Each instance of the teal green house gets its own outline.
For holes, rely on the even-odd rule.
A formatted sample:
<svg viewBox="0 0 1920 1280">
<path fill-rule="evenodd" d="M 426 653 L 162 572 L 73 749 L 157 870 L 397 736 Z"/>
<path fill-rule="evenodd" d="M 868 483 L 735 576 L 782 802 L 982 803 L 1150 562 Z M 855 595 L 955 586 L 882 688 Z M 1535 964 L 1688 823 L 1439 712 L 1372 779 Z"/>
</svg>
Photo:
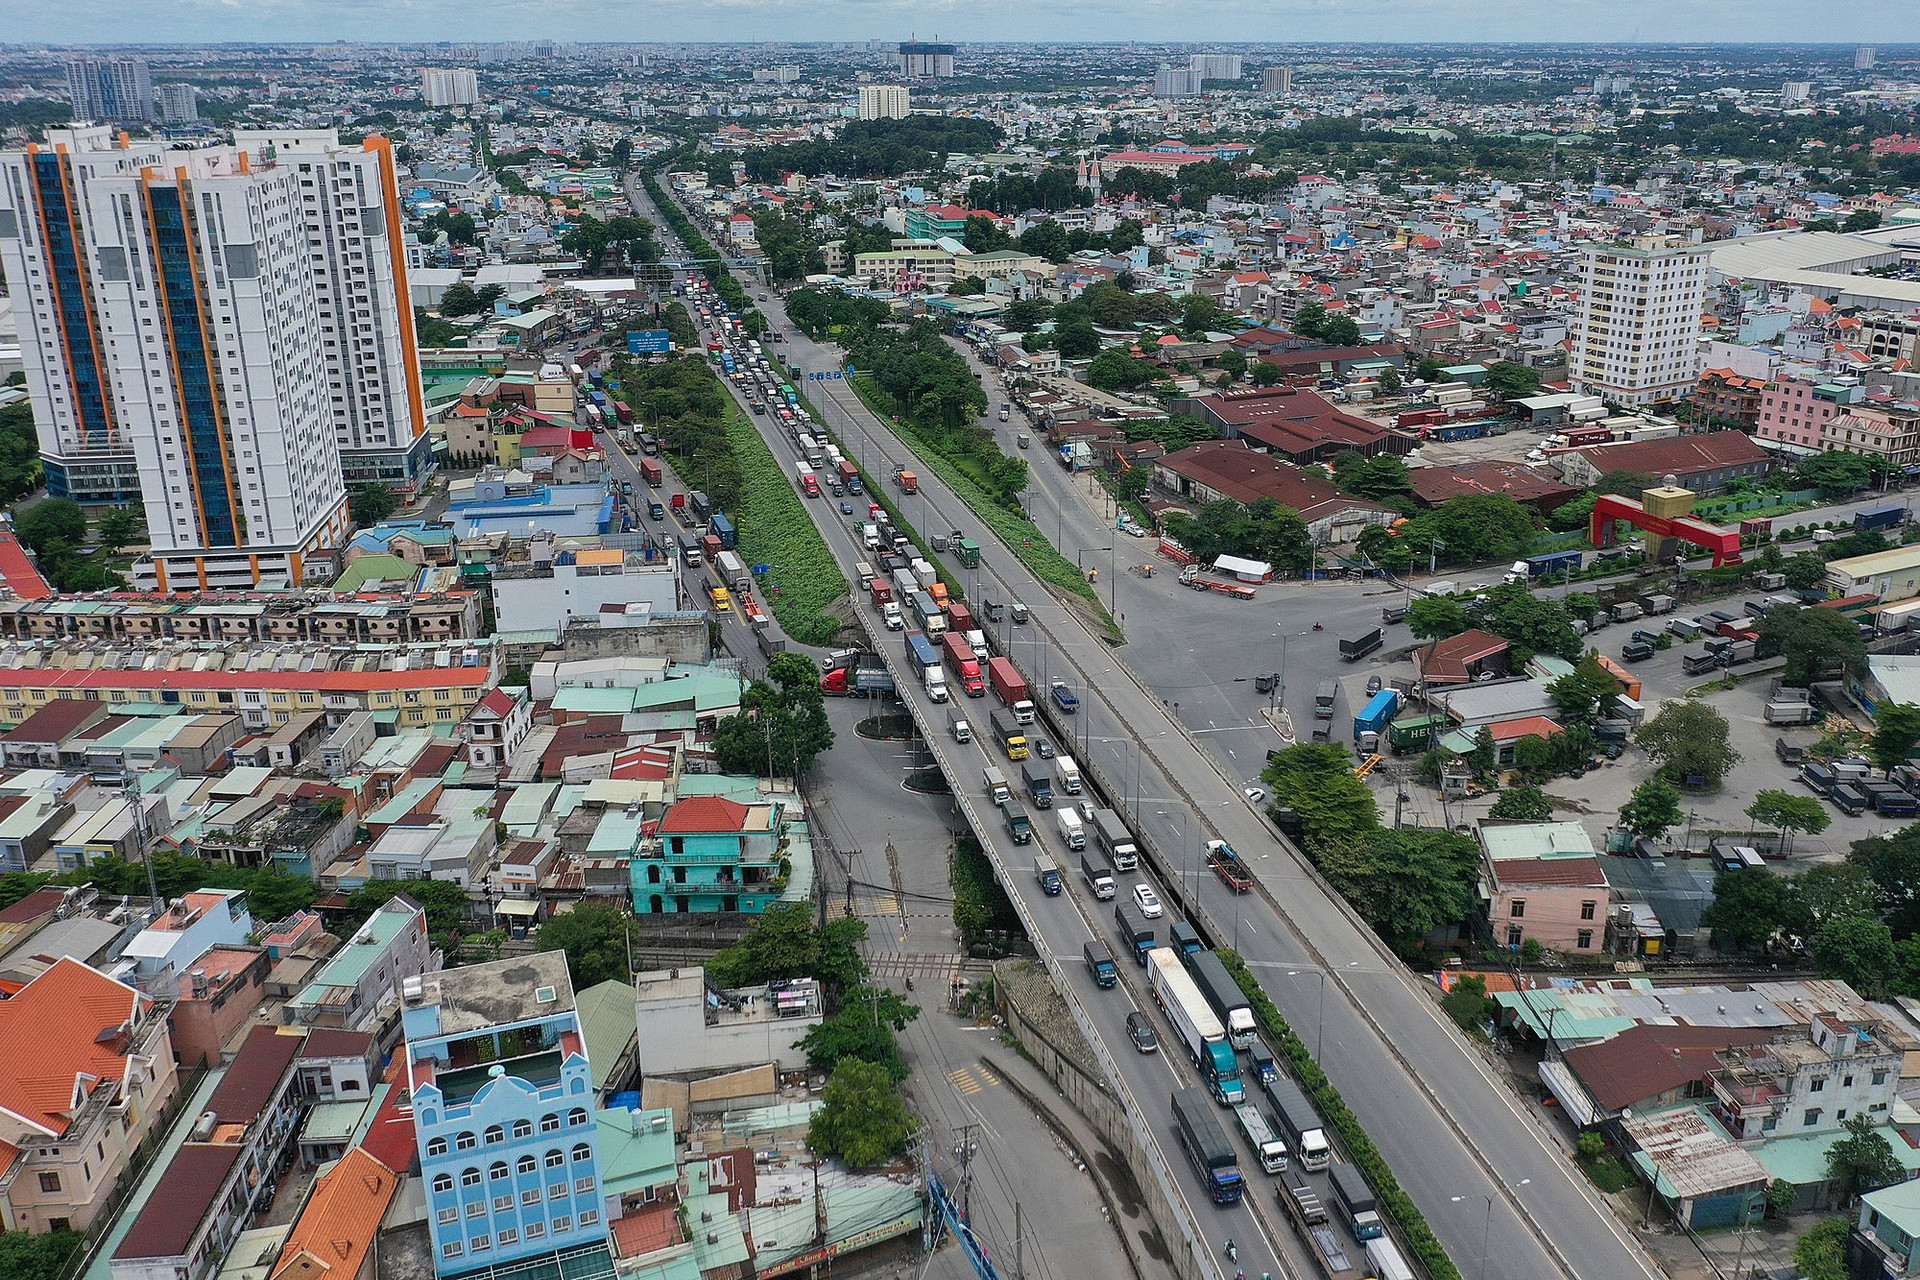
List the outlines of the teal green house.
<svg viewBox="0 0 1920 1280">
<path fill-rule="evenodd" d="M 785 826 L 780 806 L 774 803 L 742 803 L 719 796 L 694 796 L 678 800 L 662 815 L 652 842 L 643 841 L 631 862 L 633 908 L 636 914 L 739 912 L 758 913 L 779 900 L 789 877 L 783 870 Z"/>
</svg>

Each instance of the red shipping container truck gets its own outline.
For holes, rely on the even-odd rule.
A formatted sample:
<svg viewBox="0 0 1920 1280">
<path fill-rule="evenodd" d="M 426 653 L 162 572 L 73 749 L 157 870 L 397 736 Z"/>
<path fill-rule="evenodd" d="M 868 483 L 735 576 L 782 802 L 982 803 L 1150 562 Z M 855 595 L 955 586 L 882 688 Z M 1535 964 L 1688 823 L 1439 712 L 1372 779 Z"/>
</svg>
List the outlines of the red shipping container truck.
<svg viewBox="0 0 1920 1280">
<path fill-rule="evenodd" d="M 1018 710 L 1021 704 L 1026 704 L 1027 711 L 1031 716 L 1032 700 L 1029 687 L 1009 658 L 1001 656 L 992 658 L 988 661 L 988 677 L 996 694 L 1010 707 Z"/>
<path fill-rule="evenodd" d="M 660 487 L 663 482 L 663 468 L 658 460 L 650 458 L 641 458 L 638 463 L 639 472 L 644 483 L 651 487 Z"/>
<path fill-rule="evenodd" d="M 962 635 L 950 630 L 941 636 L 941 646 L 947 663 L 969 697 L 984 697 L 985 687 L 980 672 L 979 663 L 971 647 Z"/>
</svg>

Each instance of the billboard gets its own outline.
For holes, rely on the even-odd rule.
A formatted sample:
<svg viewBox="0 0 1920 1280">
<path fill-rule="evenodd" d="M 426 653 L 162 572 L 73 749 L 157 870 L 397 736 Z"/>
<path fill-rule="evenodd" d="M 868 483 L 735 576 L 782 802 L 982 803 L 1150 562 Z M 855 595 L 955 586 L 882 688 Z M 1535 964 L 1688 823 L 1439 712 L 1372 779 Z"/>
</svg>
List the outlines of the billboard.
<svg viewBox="0 0 1920 1280">
<path fill-rule="evenodd" d="M 673 349 L 669 330 L 636 330 L 627 332 L 627 349 L 630 354 L 661 354 L 668 353 Z"/>
</svg>

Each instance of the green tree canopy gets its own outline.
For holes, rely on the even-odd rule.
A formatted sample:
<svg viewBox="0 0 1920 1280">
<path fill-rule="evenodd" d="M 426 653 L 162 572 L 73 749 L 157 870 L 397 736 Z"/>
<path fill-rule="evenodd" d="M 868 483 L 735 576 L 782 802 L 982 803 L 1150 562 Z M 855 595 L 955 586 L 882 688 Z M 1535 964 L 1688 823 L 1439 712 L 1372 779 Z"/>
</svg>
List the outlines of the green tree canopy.
<svg viewBox="0 0 1920 1280">
<path fill-rule="evenodd" d="M 1819 489 L 1824 496 L 1835 497 L 1858 492 L 1872 483 L 1873 473 L 1867 459 L 1857 454 L 1836 450 L 1813 455 L 1800 461 L 1795 468 L 1795 478 L 1800 485 Z"/>
<path fill-rule="evenodd" d="M 633 977 L 628 958 L 627 935 L 630 919 L 622 908 L 610 902 L 590 899 L 577 903 L 572 911 L 555 915 L 540 925 L 535 940 L 539 951 L 564 951 L 576 991 L 612 980 L 627 982 Z"/>
<path fill-rule="evenodd" d="M 1523 785 L 1506 789 L 1498 797 L 1488 814 L 1491 819 L 1527 822 L 1543 822 L 1551 819 L 1554 806 L 1546 794 L 1537 787 Z"/>
<path fill-rule="evenodd" d="M 1859 674 L 1866 669 L 1866 648 L 1855 623 L 1836 610 L 1778 606 L 1770 609 L 1759 622 L 1757 651 L 1760 656 L 1784 655 L 1787 660 L 1780 679 L 1787 685 L 1805 687 L 1817 681 L 1845 674 Z"/>
<path fill-rule="evenodd" d="M 1875 730 L 1867 742 L 1868 754 L 1875 764 L 1889 777 L 1892 769 L 1906 762 L 1920 742 L 1920 706 L 1908 703 L 1881 703 L 1874 711 Z"/>
<path fill-rule="evenodd" d="M 62 545 L 69 550 L 81 546 L 86 540 L 88 524 L 85 512 L 79 503 L 69 498 L 53 497 L 12 513 L 13 529 L 21 544 L 43 557 Z"/>
<path fill-rule="evenodd" d="M 1407 623 L 1412 634 L 1421 639 L 1444 639 L 1467 630 L 1471 623 L 1464 606 L 1458 601 L 1445 596 L 1428 596 L 1415 601 L 1409 606 Z"/>
<path fill-rule="evenodd" d="M 1554 702 L 1563 723 L 1578 723 L 1592 726 L 1605 717 L 1620 689 L 1618 678 L 1601 664 L 1596 650 L 1587 650 L 1572 671 L 1547 685 L 1547 692 Z"/>
<path fill-rule="evenodd" d="M 1809 945 L 1810 953 L 1823 976 L 1844 981 L 1867 998 L 1878 998 L 1885 994 L 1887 986 L 1897 967 L 1894 939 L 1888 926 L 1881 920 L 1857 916 L 1842 916 L 1827 921 L 1818 928 Z"/>
<path fill-rule="evenodd" d="M 858 950 L 868 931 L 865 922 L 850 918 L 833 919 L 823 926 L 816 925 L 808 903 L 784 903 L 766 908 L 741 941 L 718 952 L 707 964 L 708 975 L 716 985 L 727 989 L 755 985 L 786 977 L 812 977 L 836 989 L 847 989 L 864 980 L 868 969 Z"/>
<path fill-rule="evenodd" d="M 1667 780 L 1682 785 L 1697 777 L 1707 787 L 1717 787 L 1728 770 L 1743 757 L 1731 744 L 1728 723 L 1719 712 L 1701 702 L 1671 700 L 1659 713 L 1636 730 L 1635 741 L 1660 768 Z"/>
<path fill-rule="evenodd" d="M 808 1032 L 800 1043 L 814 1069 L 831 1069 L 843 1060 L 854 1059 L 883 1066 L 894 1080 L 904 1080 L 908 1073 L 894 1036 L 920 1015 L 921 1009 L 888 988 L 863 985 L 847 989 L 840 997 L 837 1010 Z"/>
<path fill-rule="evenodd" d="M 1805 1280 L 1847 1280 L 1848 1274 L 1845 1262 L 1846 1244 L 1853 1226 L 1853 1219 L 1849 1216 L 1828 1217 L 1801 1234 L 1793 1246 L 1792 1257 L 1794 1265 Z"/>
<path fill-rule="evenodd" d="M 350 513 L 357 526 L 363 528 L 378 524 L 392 516 L 399 506 L 398 498 L 388 486 L 376 483 L 365 483 L 354 490 L 349 499 Z"/>
<path fill-rule="evenodd" d="M 892 1076 L 884 1066 L 848 1057 L 836 1064 L 809 1129 L 808 1146 L 818 1154 L 837 1157 L 851 1168 L 872 1168 L 904 1152 L 917 1126 L 898 1093 Z"/>
<path fill-rule="evenodd" d="M 1828 1173 L 1843 1204 L 1860 1195 L 1901 1181 L 1906 1175 L 1885 1136 L 1876 1130 L 1872 1120 L 1864 1114 L 1850 1116 L 1842 1125 L 1844 1133 L 1829 1146 L 1827 1154 Z"/>
<path fill-rule="evenodd" d="M 1776 935 L 1804 938 L 1812 929 L 1812 920 L 1789 880 L 1763 868 L 1744 868 L 1718 873 L 1714 883 L 1714 900 L 1702 914 L 1701 926 L 1712 931 L 1715 947 L 1724 952 L 1756 951 Z"/>
<path fill-rule="evenodd" d="M 1336 483 L 1346 492 L 1372 501 L 1387 503 L 1411 496 L 1411 482 L 1408 469 L 1401 459 L 1390 454 L 1382 454 L 1369 458 L 1354 450 L 1347 450 L 1335 456 L 1333 466 Z"/>
<path fill-rule="evenodd" d="M 1538 371 L 1528 366 L 1506 361 L 1496 361 L 1488 367 L 1488 375 L 1485 385 L 1487 390 L 1505 400 L 1509 400 L 1537 395 L 1541 386 L 1541 378 Z"/>
<path fill-rule="evenodd" d="M 473 288 L 462 281 L 457 281 L 443 291 L 437 308 L 443 316 L 452 317 L 471 315 L 481 310 L 481 305 Z M 596 221 L 591 224 L 597 226 L 601 225 Z"/>
<path fill-rule="evenodd" d="M 1781 833 L 1783 853 L 1788 839 L 1787 832 L 1794 831 L 1815 834 L 1826 829 L 1831 820 L 1826 806 L 1814 797 L 1776 789 L 1764 789 L 1756 793 L 1755 799 L 1744 812 L 1754 822 L 1778 829 Z"/>
<path fill-rule="evenodd" d="M 1315 857 L 1320 870 L 1369 925 L 1403 955 L 1415 954 L 1422 939 L 1432 931 L 1459 924 L 1471 907 L 1473 883 L 1480 866 L 1479 850 L 1473 839 L 1442 830 L 1406 828 L 1397 830 L 1373 830 L 1321 845 Z"/>
<path fill-rule="evenodd" d="M 1355 776 L 1347 750 L 1331 743 L 1307 743 L 1280 750 L 1262 775 L 1271 788 L 1273 808 L 1291 808 L 1300 823 L 1303 846 L 1317 857 L 1319 850 L 1349 842 L 1378 828 L 1378 811 L 1371 792 L 1363 780 Z"/>
</svg>

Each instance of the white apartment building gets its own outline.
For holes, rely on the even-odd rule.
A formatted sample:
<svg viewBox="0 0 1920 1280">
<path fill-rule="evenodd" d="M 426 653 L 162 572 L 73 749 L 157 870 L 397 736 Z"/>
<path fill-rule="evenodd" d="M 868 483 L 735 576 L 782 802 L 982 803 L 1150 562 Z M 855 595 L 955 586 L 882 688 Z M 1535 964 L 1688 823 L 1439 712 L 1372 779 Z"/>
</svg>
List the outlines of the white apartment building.
<svg viewBox="0 0 1920 1280">
<path fill-rule="evenodd" d="M 421 68 L 422 91 L 425 107 L 434 109 L 476 105 L 480 100 L 475 70 L 468 68 Z"/>
<path fill-rule="evenodd" d="M 1630 246 L 1608 245 L 1586 249 L 1582 270 L 1581 307 L 1574 326 L 1569 368 L 1570 387 L 1576 394 L 1595 395 L 1626 407 L 1680 399 L 1693 389 L 1698 377 L 1697 342 L 1706 291 L 1709 253 L 1706 247 L 1674 236 L 1640 237 Z"/>
<path fill-rule="evenodd" d="M 71 60 L 65 65 L 74 121 L 98 123 L 151 121 L 154 117 L 155 101 L 148 62 L 137 58 L 84 57 Z"/>
<path fill-rule="evenodd" d="M 909 113 L 909 91 L 903 86 L 875 85 L 862 85 L 859 91 L 858 116 L 859 120 L 904 119 Z"/>
<path fill-rule="evenodd" d="M 1235 81 L 1243 78 L 1243 56 L 1231 54 L 1192 54 L 1190 58 L 1189 70 L 1200 80 Z"/>
<path fill-rule="evenodd" d="M 1287 93 L 1292 92 L 1293 69 L 1290 65 L 1264 68 L 1262 74 L 1262 90 L 1266 92 Z"/>
<path fill-rule="evenodd" d="M 314 555 L 340 545 L 348 531 L 345 483 L 358 472 L 392 483 L 418 483 L 432 463 L 408 304 L 392 150 L 383 138 L 344 148 L 332 131 L 238 132 L 233 146 L 169 151 L 97 128 L 50 131 L 48 144 L 0 154 L 0 259 L 13 286 L 26 372 L 50 491 L 89 502 L 140 501 L 153 548 L 134 568 L 137 587 L 164 591 L 249 587 L 266 580 L 304 581 Z"/>
</svg>

